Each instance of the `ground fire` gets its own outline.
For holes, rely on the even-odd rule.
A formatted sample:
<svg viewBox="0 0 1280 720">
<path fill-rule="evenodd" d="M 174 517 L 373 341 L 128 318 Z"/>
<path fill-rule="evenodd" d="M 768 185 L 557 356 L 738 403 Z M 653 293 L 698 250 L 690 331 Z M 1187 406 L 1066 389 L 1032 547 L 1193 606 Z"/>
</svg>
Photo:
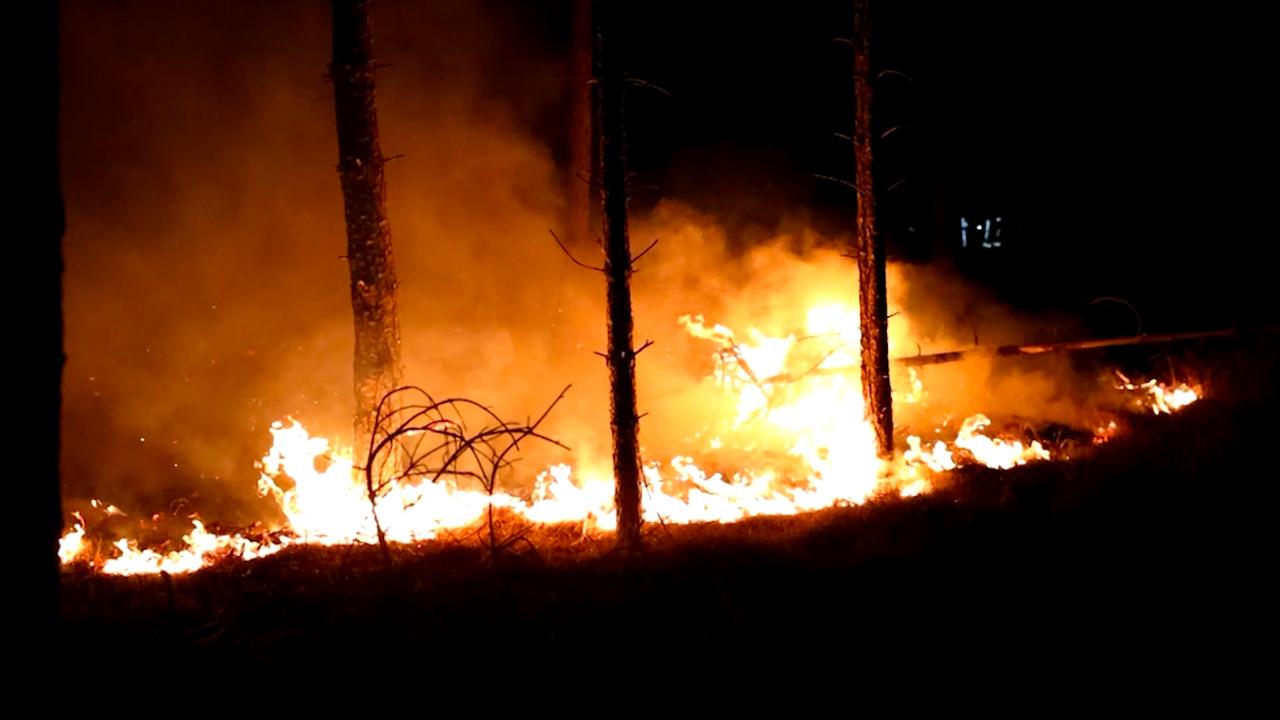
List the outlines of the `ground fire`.
<svg viewBox="0 0 1280 720">
<path fill-rule="evenodd" d="M 1011 432 L 993 432 L 992 420 L 982 413 L 962 418 L 938 417 L 931 436 L 905 435 L 900 453 L 890 462 L 877 457 L 872 428 L 864 418 L 858 368 L 858 313 L 856 303 L 829 302 L 808 307 L 796 332 L 783 336 L 768 335 L 753 326 L 735 330 L 699 316 L 681 316 L 676 321 L 712 360 L 713 371 L 704 381 L 719 400 L 712 425 L 696 428 L 687 453 L 661 459 L 645 458 L 643 508 L 648 523 L 731 522 L 753 516 L 795 514 L 842 504 L 859 504 L 877 495 L 911 496 L 929 492 L 935 476 L 970 464 L 1002 469 L 1063 458 L 1070 450 Z M 288 524 L 269 536 L 213 533 L 195 516 L 180 545 L 151 549 L 126 536 L 105 544 L 89 541 L 95 527 L 79 515 L 61 539 L 60 554 L 63 564 L 86 563 L 105 574 L 186 573 L 228 559 L 254 560 L 297 544 L 335 545 L 378 541 L 363 479 L 349 449 L 334 448 L 326 438 L 310 436 L 301 419 L 284 419 L 271 426 L 272 445 L 259 463 L 258 492 L 278 505 Z M 610 532 L 615 528 L 612 479 L 607 463 L 557 463 L 537 471 L 529 492 L 487 491 L 463 478 L 393 482 L 377 502 L 378 515 L 389 542 L 406 543 L 434 539 L 444 531 L 476 526 L 493 507 L 535 523 L 573 523 L 585 533 Z M 1115 390 L 1126 395 L 1133 410 L 1160 415 L 1177 411 L 1199 399 L 1202 389 L 1189 383 L 1165 384 L 1154 378 L 1139 382 L 1116 372 Z M 928 406 L 930 394 L 914 368 L 907 368 L 905 388 L 895 400 L 903 406 Z M 1118 428 L 1113 418 L 1090 431 L 1094 444 L 1114 438 Z M 94 501 L 104 514 L 120 514 L 119 509 Z"/>
</svg>

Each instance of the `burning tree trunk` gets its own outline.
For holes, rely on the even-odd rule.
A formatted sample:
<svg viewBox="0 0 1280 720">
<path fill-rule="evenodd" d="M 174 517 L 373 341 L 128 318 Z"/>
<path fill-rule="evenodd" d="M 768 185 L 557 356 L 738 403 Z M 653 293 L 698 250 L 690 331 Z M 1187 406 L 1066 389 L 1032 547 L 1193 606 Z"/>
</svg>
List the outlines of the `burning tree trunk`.
<svg viewBox="0 0 1280 720">
<path fill-rule="evenodd" d="M 591 237 L 592 191 L 594 137 L 593 126 L 594 102 L 593 34 L 591 6 L 593 0 L 574 0 L 570 68 L 571 86 L 568 170 L 566 174 L 566 192 L 568 211 L 568 239 L 571 248 L 585 247 Z"/>
<path fill-rule="evenodd" d="M 380 150 L 376 109 L 371 17 L 371 0 L 332 0 L 333 56 L 330 74 L 333 81 L 339 153 L 338 169 L 343 193 L 355 336 L 354 370 L 356 447 L 369 443 L 374 413 L 382 397 L 401 384 L 400 337 L 397 309 L 397 281 L 385 203 L 384 159 Z"/>
<path fill-rule="evenodd" d="M 888 353 L 885 251 L 883 238 L 875 232 L 871 142 L 870 25 L 869 0 L 854 0 L 854 36 L 855 124 L 853 138 L 855 161 L 855 185 L 857 198 L 856 243 L 858 261 L 862 381 L 867 416 L 875 430 L 878 451 L 882 457 L 892 456 L 893 436 L 892 404 Z"/>
<path fill-rule="evenodd" d="M 618 3 L 601 0 L 592 8 L 596 25 L 595 51 L 599 85 L 600 175 L 602 190 L 608 317 L 608 343 L 606 359 L 610 375 L 614 473 L 616 484 L 615 497 L 619 545 L 625 552 L 634 552 L 640 548 L 641 506 L 640 485 L 641 481 L 635 375 L 635 351 L 633 347 L 633 320 L 629 281 L 633 263 L 628 235 L 625 141 L 623 115 L 624 79 L 615 52 Z"/>
</svg>

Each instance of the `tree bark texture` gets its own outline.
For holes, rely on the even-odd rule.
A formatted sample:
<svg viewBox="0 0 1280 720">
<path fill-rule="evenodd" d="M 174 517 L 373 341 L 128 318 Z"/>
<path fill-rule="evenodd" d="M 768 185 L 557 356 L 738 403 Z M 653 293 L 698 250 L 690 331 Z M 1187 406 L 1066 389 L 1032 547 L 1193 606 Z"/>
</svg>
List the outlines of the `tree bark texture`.
<svg viewBox="0 0 1280 720">
<path fill-rule="evenodd" d="M 878 452 L 883 458 L 893 455 L 893 422 L 888 349 L 885 250 L 883 238 L 875 230 L 871 112 L 870 17 L 869 0 L 854 0 L 854 39 L 855 123 L 853 138 L 855 161 L 855 184 L 857 200 L 856 229 L 856 246 L 858 259 L 862 386 L 867 418 L 874 427 Z"/>
<path fill-rule="evenodd" d="M 333 0 L 333 58 L 330 73 L 333 82 L 339 154 L 338 170 L 343 194 L 355 342 L 354 362 L 355 436 L 356 448 L 366 447 L 371 436 L 374 412 L 381 397 L 401 384 L 400 332 L 397 308 L 397 282 L 390 230 L 385 208 L 384 159 L 380 150 L 376 112 L 371 0 Z"/>
<path fill-rule="evenodd" d="M 623 107 L 625 81 L 616 54 L 618 3 L 598 0 L 593 9 L 596 26 L 595 51 L 599 90 L 600 173 L 604 230 L 608 331 L 607 362 L 610 379 L 615 493 L 619 546 L 627 553 L 638 551 L 641 541 L 641 467 L 639 450 L 632 306 L 629 284 L 632 262 L 628 233 L 628 208 Z"/>
</svg>

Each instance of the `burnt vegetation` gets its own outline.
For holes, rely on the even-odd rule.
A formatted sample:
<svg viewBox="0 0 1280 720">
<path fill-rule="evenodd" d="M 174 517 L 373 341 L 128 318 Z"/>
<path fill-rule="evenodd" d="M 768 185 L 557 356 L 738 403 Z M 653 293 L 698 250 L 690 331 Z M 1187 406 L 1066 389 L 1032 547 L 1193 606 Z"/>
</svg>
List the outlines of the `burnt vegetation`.
<svg viewBox="0 0 1280 720">
<path fill-rule="evenodd" d="M 1008 471 L 969 467 L 950 474 L 933 493 L 909 499 L 890 498 L 791 517 L 763 517 L 732 524 L 648 527 L 645 553 L 624 563 L 608 536 L 583 536 L 577 526 L 521 527 L 531 550 L 505 553 L 494 563 L 483 533 L 458 532 L 431 543 L 395 547 L 396 565 L 388 570 L 375 546 L 298 547 L 255 562 L 224 561 L 190 576 L 122 578 L 96 575 L 81 566 L 65 572 L 64 630 L 76 644 L 139 657 L 180 657 L 184 663 L 242 662 L 293 670 L 374 652 L 442 666 L 505 647 L 511 652 L 573 657 L 597 651 L 599 638 L 620 631 L 636 636 L 635 658 L 661 658 L 679 668 L 692 656 L 712 674 L 734 671 L 718 661 L 730 658 L 849 667 L 910 659 L 949 664 L 982 658 L 994 667 L 1042 675 L 1049 667 L 1203 680 L 1223 674 L 1250 677 L 1244 658 L 1225 654 L 1258 624 L 1275 600 L 1265 569 L 1271 546 L 1267 506 L 1274 493 L 1267 451 L 1277 430 L 1274 335 L 1185 351 L 1181 366 L 1193 368 L 1211 394 L 1174 417 L 1133 416 L 1134 431 L 1074 461 L 1032 464 Z M 1128 364 L 1166 363 L 1169 356 L 1129 353 Z"/>
</svg>

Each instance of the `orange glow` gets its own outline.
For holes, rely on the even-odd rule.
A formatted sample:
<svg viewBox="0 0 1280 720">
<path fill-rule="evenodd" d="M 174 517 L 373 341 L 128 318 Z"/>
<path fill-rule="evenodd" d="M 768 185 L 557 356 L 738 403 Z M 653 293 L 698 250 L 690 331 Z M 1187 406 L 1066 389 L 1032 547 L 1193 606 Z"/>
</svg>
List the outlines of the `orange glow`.
<svg viewBox="0 0 1280 720">
<path fill-rule="evenodd" d="M 678 319 L 690 336 L 714 344 L 715 369 L 707 379 L 727 404 L 715 426 L 703 429 L 704 446 L 664 461 L 648 461 L 645 466 L 644 515 L 647 521 L 672 523 L 729 522 L 752 516 L 794 514 L 841 504 L 858 504 L 883 491 L 909 497 L 930 491 L 930 476 L 972 463 L 1003 470 L 1053 457 L 1040 442 L 987 433 L 992 421 L 982 413 L 966 418 L 951 442 L 939 439 L 927 444 L 914 434 L 906 438 L 907 449 L 891 464 L 876 457 L 872 427 L 865 421 L 857 352 L 859 338 L 856 305 L 823 302 L 807 310 L 803 332 L 773 337 L 751 326 L 740 333 L 694 315 Z M 99 565 L 101 573 L 125 575 L 192 572 L 226 557 L 258 559 L 298 542 L 325 545 L 376 542 L 376 531 L 361 474 L 355 471 L 352 456 L 291 420 L 272 425 L 273 444 L 260 463 L 259 493 L 274 500 L 288 520 L 288 533 L 273 541 L 254 541 L 237 534 L 215 534 L 196 518 L 182 548 L 163 553 L 122 538 L 114 543 L 114 556 Z M 581 523 L 584 532 L 614 530 L 613 485 L 609 465 L 554 464 L 539 472 L 528 496 L 461 486 L 455 477 L 433 482 L 394 482 L 378 502 L 378 515 L 389 541 L 406 543 L 438 537 L 440 531 L 476 525 L 490 507 L 505 508 L 535 523 Z M 1123 389 L 1133 392 L 1156 414 L 1170 413 L 1198 399 L 1199 391 L 1185 384 L 1169 388 L 1153 380 L 1138 385 L 1121 376 Z M 84 559 L 86 525 L 80 516 L 62 539 L 59 554 L 64 564 Z M 751 459 L 729 475 L 705 468 L 705 457 L 718 452 Z M 928 397 L 922 381 L 913 369 L 899 403 L 920 404 Z M 1111 437 L 1117 429 L 1114 423 L 1096 430 L 1099 441 Z M 121 513 L 116 507 L 93 502 L 108 515 Z"/>
</svg>

